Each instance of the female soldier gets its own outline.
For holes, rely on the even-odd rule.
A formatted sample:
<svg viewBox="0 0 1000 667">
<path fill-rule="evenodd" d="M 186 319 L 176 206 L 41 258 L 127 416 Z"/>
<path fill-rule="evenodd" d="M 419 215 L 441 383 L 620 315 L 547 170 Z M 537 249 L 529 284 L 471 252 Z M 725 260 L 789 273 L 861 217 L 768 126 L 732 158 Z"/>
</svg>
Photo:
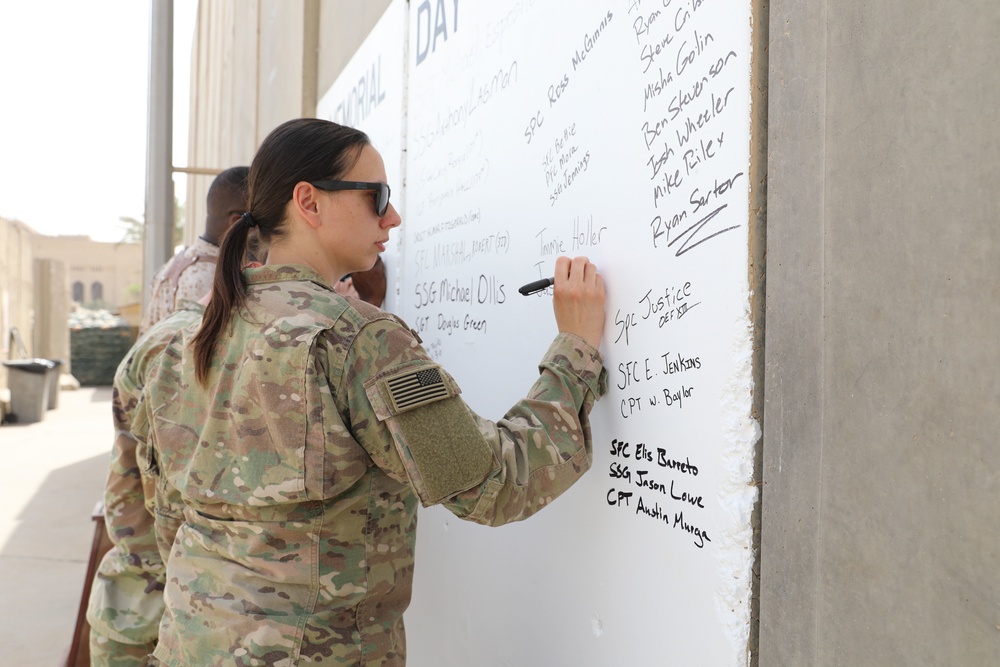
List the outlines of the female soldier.
<svg viewBox="0 0 1000 667">
<path fill-rule="evenodd" d="M 410 599 L 417 505 L 443 504 L 458 517 L 494 526 L 528 517 L 572 485 L 591 465 L 589 411 L 607 387 L 599 346 L 603 326 L 604 284 L 587 258 L 559 258 L 555 268 L 554 307 L 559 333 L 540 365 L 540 379 L 497 424 L 478 417 L 464 402 L 453 378 L 427 356 L 415 334 L 397 318 L 363 302 L 338 296 L 332 288 L 342 275 L 371 268 L 400 219 L 390 201 L 382 159 L 362 132 L 318 119 L 296 119 L 279 126 L 264 140 L 249 170 L 249 210 L 224 238 L 212 296 L 201 326 L 174 339 L 161 357 L 156 379 L 146 387 L 143 428 L 155 455 L 149 466 L 185 500 L 185 520 L 176 534 L 168 564 L 164 615 L 155 656 L 171 667 L 221 665 L 403 665 L 406 659 L 402 615 Z M 254 227 L 268 248 L 266 265 L 240 271 L 247 237 Z"/>
</svg>

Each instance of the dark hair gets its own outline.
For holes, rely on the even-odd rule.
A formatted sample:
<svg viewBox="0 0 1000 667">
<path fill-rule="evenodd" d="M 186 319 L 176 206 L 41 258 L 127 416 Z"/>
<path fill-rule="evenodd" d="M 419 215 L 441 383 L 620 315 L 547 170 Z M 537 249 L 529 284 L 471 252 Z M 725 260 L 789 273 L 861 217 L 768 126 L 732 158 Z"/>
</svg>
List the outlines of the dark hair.
<svg viewBox="0 0 1000 667">
<path fill-rule="evenodd" d="M 237 211 L 241 213 L 245 210 L 247 205 L 248 187 L 247 181 L 249 169 L 247 166 L 237 166 L 225 170 L 216 176 L 209 188 L 206 199 L 207 209 L 205 234 L 209 241 L 217 244 L 230 225 L 231 215 Z"/>
<path fill-rule="evenodd" d="M 193 340 L 196 378 L 202 385 L 206 382 L 216 344 L 222 333 L 245 302 L 247 289 L 242 267 L 250 229 L 256 227 L 261 243 L 269 245 L 272 240 L 283 235 L 286 207 L 298 182 L 340 178 L 356 163 L 364 146 L 371 144 L 368 136 L 359 130 L 324 120 L 312 118 L 301 118 L 285 122 L 274 129 L 262 142 L 249 168 L 247 213 L 227 231 L 222 241 L 210 301 L 206 308 L 201 327 Z"/>
</svg>

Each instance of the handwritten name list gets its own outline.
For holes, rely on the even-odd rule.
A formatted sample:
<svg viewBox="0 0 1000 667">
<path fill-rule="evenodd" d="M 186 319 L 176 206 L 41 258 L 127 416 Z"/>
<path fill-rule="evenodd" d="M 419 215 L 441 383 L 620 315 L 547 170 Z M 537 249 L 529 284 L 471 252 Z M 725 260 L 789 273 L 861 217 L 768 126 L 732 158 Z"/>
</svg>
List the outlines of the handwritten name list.
<svg viewBox="0 0 1000 667">
<path fill-rule="evenodd" d="M 581 4 L 539 58 L 521 32 L 550 23 L 557 8 L 526 0 L 494 13 L 484 7 L 481 22 L 464 27 L 467 14 L 448 12 L 437 37 L 447 60 L 432 49 L 415 70 L 410 139 L 407 317 L 434 358 L 463 364 L 468 345 L 490 344 L 525 328 L 517 322 L 527 303 L 548 304 L 552 287 L 527 298 L 515 294 L 518 284 L 551 276 L 555 259 L 561 255 L 599 257 L 608 280 L 618 280 L 617 264 L 632 262 L 648 268 L 617 287 L 608 305 L 604 352 L 610 380 L 608 402 L 614 404 L 606 505 L 678 532 L 700 550 L 712 544 L 714 491 L 699 472 L 714 464 L 712 453 L 672 441 L 679 421 L 689 425 L 713 413 L 725 364 L 713 342 L 699 333 L 719 326 L 717 264 L 727 262 L 736 230 L 744 227 L 747 181 L 742 124 L 747 52 L 727 44 L 727 26 L 718 24 L 723 0 L 619 0 Z M 419 77 L 440 58 L 442 67 L 430 89 Z M 696 451 L 698 464 L 671 451 Z M 536 305 L 530 313 L 551 317 Z"/>
<path fill-rule="evenodd" d="M 471 408 L 495 420 L 521 398 L 538 377 L 536 363 L 556 334 L 551 287 L 526 297 L 517 293 L 522 284 L 552 276 L 557 257 L 586 255 L 598 266 L 607 290 L 602 348 L 609 390 L 592 412 L 594 466 L 559 508 L 539 521 L 556 521 L 575 539 L 546 545 L 546 556 L 590 581 L 589 565 L 567 552 L 584 540 L 595 551 L 592 561 L 624 566 L 628 582 L 608 595 L 628 597 L 628 605 L 613 604 L 616 627 L 638 629 L 649 618 L 665 619 L 663 634 L 684 664 L 733 664 L 741 642 L 728 643 L 729 625 L 718 620 L 717 598 L 749 599 L 744 582 L 718 566 L 734 553 L 749 553 L 733 508 L 746 484 L 729 473 L 739 445 L 727 431 L 735 386 L 746 386 L 737 347 L 746 328 L 746 288 L 750 87 L 749 6 L 732 0 L 588 0 L 571 3 L 516 0 L 410 3 L 411 23 L 406 116 L 406 210 L 400 298 L 404 319 L 419 332 L 426 350 L 455 376 Z M 566 655 L 567 664 L 632 664 L 657 654 L 648 637 L 622 631 L 606 635 L 604 644 Z M 480 573 L 506 566 L 504 554 L 487 550 L 459 566 L 491 595 L 500 584 Z M 682 613 L 646 603 L 669 595 L 689 600 Z M 495 623 L 469 630 L 483 644 L 494 641 Z M 545 612 L 533 609 L 521 620 L 534 626 Z M 443 580 L 454 574 L 451 565 L 434 571 Z M 461 541 L 476 544 L 480 536 L 470 530 Z M 440 533 L 424 531 L 424 540 L 442 540 Z"/>
<path fill-rule="evenodd" d="M 641 97 L 642 121 L 637 133 L 647 157 L 648 196 L 654 212 L 649 221 L 648 240 L 654 248 L 680 257 L 739 227 L 722 215 L 730 205 L 728 196 L 739 183 L 745 186 L 746 176 L 742 168 L 718 174 L 712 170 L 727 148 L 726 117 L 741 113 L 731 105 L 738 82 L 740 56 L 717 39 L 707 15 L 706 6 L 722 0 L 630 0 L 628 10 L 634 37 L 636 65 L 643 78 Z M 746 139 L 728 137 L 732 143 Z M 705 171 L 713 175 L 704 179 Z"/>
<path fill-rule="evenodd" d="M 633 443 L 613 438 L 610 445 L 611 462 L 608 475 L 615 485 L 608 490 L 606 499 L 609 506 L 632 511 L 636 515 L 656 522 L 689 535 L 695 547 L 703 549 L 711 540 L 708 530 L 704 528 L 706 503 L 703 491 L 697 490 L 698 467 L 687 456 L 682 460 L 670 456 L 665 448 L 649 446 L 644 442 Z"/>
</svg>

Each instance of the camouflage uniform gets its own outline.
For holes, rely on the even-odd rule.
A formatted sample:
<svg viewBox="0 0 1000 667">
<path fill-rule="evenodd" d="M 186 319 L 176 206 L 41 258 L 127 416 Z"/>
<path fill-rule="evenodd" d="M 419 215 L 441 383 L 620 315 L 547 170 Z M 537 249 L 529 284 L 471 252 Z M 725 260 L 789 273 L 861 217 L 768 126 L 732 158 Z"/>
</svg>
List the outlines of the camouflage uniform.
<svg viewBox="0 0 1000 667">
<path fill-rule="evenodd" d="M 155 646 L 155 642 L 139 645 L 134 645 L 117 642 L 96 633 L 92 632 L 90 636 L 89 650 L 90 662 L 91 667 L 154 667 L 162 664 L 151 655 Z"/>
<path fill-rule="evenodd" d="M 139 332 L 140 336 L 155 324 L 174 312 L 182 300 L 196 301 L 211 290 L 219 252 L 219 248 L 199 237 L 193 244 L 175 255 L 159 269 L 153 279 L 150 294 L 150 298 L 140 323 Z"/>
<path fill-rule="evenodd" d="M 155 377 L 148 384 L 133 428 L 152 443 L 152 468 L 184 496 L 184 518 L 168 559 L 164 617 L 155 656 L 171 667 L 223 665 L 403 665 L 406 659 L 402 615 L 410 600 L 417 505 L 442 504 L 459 517 L 493 526 L 530 517 L 573 484 L 592 464 L 589 410 L 607 388 L 600 352 L 573 335 L 558 335 L 540 365 L 541 376 L 527 396 L 496 423 L 480 418 L 464 403 L 454 379 L 428 357 L 416 337 L 399 319 L 361 301 L 340 297 L 316 273 L 302 267 L 270 265 L 245 271 L 250 286 L 247 304 L 218 342 L 205 389 L 196 382 L 185 330 L 159 358 Z"/>
<path fill-rule="evenodd" d="M 144 665 L 155 644 L 163 608 L 162 594 L 165 576 L 163 559 L 180 519 L 179 498 L 154 502 L 154 478 L 140 474 L 141 463 L 146 457 L 132 435 L 132 419 L 151 363 L 178 330 L 200 322 L 205 307 L 195 303 L 182 300 L 177 311 L 157 324 L 139 340 L 119 366 L 114 379 L 112 403 L 115 435 L 105 492 L 105 520 L 109 535 L 114 545 L 103 558 L 92 586 L 87 615 L 91 630 L 91 657 L 93 665 Z M 158 545 L 158 537 L 154 530 L 154 504 L 159 505 L 160 516 L 159 529 L 167 533 L 169 541 Z"/>
</svg>

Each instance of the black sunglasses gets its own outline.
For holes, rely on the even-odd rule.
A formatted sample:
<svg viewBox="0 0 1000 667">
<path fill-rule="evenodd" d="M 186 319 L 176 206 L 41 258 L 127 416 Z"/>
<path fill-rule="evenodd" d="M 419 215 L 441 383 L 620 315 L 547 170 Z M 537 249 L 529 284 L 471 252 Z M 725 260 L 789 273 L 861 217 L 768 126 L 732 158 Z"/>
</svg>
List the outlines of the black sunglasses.
<svg viewBox="0 0 1000 667">
<path fill-rule="evenodd" d="M 318 180 L 309 183 L 314 186 L 325 191 L 358 190 L 373 191 L 377 191 L 378 195 L 376 201 L 376 212 L 379 217 L 383 217 L 386 214 L 389 203 L 390 195 L 390 188 L 386 183 L 370 182 L 344 181 L 340 180 Z"/>
</svg>

